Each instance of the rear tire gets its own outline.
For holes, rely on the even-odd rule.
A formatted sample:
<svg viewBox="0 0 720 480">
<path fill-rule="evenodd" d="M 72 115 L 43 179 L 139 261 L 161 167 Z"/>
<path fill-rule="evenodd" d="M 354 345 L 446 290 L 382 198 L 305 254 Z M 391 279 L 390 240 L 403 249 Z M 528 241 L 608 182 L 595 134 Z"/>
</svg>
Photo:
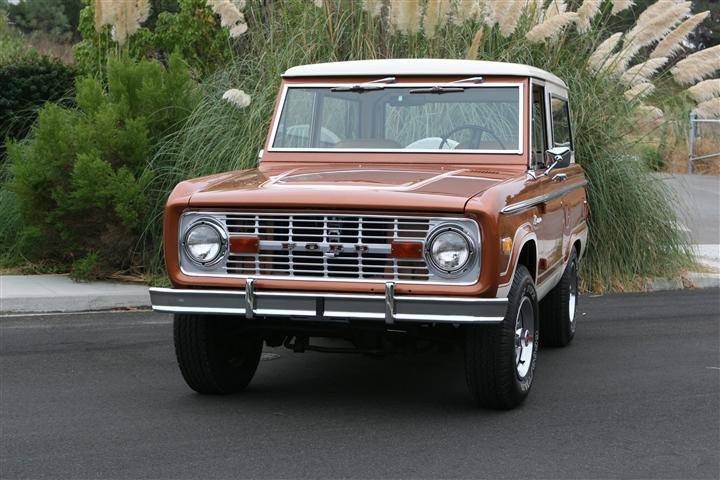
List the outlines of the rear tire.
<svg viewBox="0 0 720 480">
<path fill-rule="evenodd" d="M 249 383 L 255 374 L 262 351 L 263 342 L 262 338 L 243 332 L 240 324 L 242 320 L 230 317 L 178 314 L 174 318 L 174 340 L 177 360 L 183 377 L 190 388 L 202 394 L 227 394 L 242 391 Z"/>
<path fill-rule="evenodd" d="M 560 281 L 546 296 L 540 303 L 540 310 L 541 328 L 543 332 L 543 346 L 558 347 L 563 347 L 568 345 L 574 337 L 576 329 L 576 316 L 578 293 L 578 268 L 577 251 L 573 248 L 571 257 Z"/>
<path fill-rule="evenodd" d="M 483 407 L 498 409 L 510 409 L 519 405 L 527 397 L 533 380 L 537 354 L 537 342 L 539 331 L 537 296 L 533 279 L 526 267 L 520 264 L 516 270 L 508 300 L 508 308 L 503 322 L 498 325 L 472 325 L 467 328 L 465 340 L 465 363 L 467 384 L 471 394 L 478 404 Z"/>
</svg>

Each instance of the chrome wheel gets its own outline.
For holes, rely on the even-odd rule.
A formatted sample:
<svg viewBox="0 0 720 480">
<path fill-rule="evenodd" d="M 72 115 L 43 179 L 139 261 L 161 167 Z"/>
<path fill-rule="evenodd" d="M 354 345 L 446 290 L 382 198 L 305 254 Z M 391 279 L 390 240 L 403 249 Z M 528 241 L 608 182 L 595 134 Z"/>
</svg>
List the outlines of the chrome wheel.
<svg viewBox="0 0 720 480">
<path fill-rule="evenodd" d="M 568 312 L 570 324 L 570 332 L 574 334 L 576 326 L 576 315 L 578 288 L 577 265 L 574 261 L 571 267 L 571 272 L 572 276 L 569 287 Z"/>
<path fill-rule="evenodd" d="M 515 324 L 515 344 L 514 349 L 516 369 L 519 380 L 523 380 L 530 370 L 532 362 L 535 340 L 534 336 L 535 328 L 535 317 L 531 300 L 526 296 L 524 296 L 519 306 Z"/>
</svg>

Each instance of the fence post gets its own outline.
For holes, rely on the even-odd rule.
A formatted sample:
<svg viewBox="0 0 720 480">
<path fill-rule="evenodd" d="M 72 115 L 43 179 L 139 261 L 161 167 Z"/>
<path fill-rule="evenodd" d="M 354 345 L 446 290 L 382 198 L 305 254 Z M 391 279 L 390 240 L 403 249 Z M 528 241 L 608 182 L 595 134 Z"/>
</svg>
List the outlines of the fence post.
<svg viewBox="0 0 720 480">
<path fill-rule="evenodd" d="M 690 112 L 689 119 L 688 144 L 688 174 L 693 174 L 693 163 L 694 149 L 695 137 L 696 113 L 694 110 Z"/>
</svg>

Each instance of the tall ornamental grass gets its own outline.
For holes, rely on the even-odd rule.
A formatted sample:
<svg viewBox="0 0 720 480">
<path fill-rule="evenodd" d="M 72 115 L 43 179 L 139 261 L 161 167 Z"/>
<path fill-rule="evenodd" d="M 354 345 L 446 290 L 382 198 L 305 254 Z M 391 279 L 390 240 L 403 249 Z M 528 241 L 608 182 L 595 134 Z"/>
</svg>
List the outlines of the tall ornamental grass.
<svg viewBox="0 0 720 480">
<path fill-rule="evenodd" d="M 290 1 L 265 4 L 248 3 L 245 13 L 249 28 L 238 47 L 232 63 L 202 84 L 206 95 L 183 128 L 163 145 L 154 162 L 164 166 L 154 186 L 157 192 L 169 192 L 179 180 L 212 173 L 254 167 L 265 137 L 281 75 L 288 67 L 308 63 L 381 58 L 464 58 L 524 63 L 551 71 L 565 80 L 570 87 L 577 160 L 585 168 L 589 181 L 591 245 L 582 271 L 586 286 L 595 291 L 638 287 L 645 277 L 677 275 L 682 269 L 694 266 L 687 241 L 666 189 L 632 153 L 639 138 L 636 125 L 651 111 L 657 121 L 657 110 L 642 103 L 664 94 L 655 85 L 676 84 L 668 70 L 673 57 L 683 47 L 667 42 L 661 47 L 667 56 L 648 58 L 654 46 L 680 27 L 690 12 L 689 2 L 662 1 L 646 10 L 628 32 L 610 33 L 605 26 L 632 2 L 585 1 L 573 12 L 564 1 L 521 1 L 497 2 L 429 0 L 421 1 Z M 239 110 L 221 97 L 228 88 L 241 88 L 253 98 L 249 106 Z M 152 242 L 159 245 L 163 196 L 158 196 Z M 706 79 L 712 72 L 696 61 L 693 78 Z M 699 87 L 703 101 L 713 87 Z M 679 44 L 688 32 L 675 33 L 675 42 Z M 156 251 L 158 266 L 162 254 Z"/>
</svg>

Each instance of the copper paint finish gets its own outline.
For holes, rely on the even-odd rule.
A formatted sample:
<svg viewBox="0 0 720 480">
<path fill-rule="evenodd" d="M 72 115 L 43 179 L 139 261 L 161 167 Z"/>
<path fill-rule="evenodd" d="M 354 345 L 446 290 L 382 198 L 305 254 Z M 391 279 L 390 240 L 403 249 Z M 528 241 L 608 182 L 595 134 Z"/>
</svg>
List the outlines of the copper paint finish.
<svg viewBox="0 0 720 480">
<path fill-rule="evenodd" d="M 533 178 L 527 171 L 528 154 L 458 154 L 394 152 L 389 153 L 265 152 L 261 166 L 257 169 L 223 173 L 182 182 L 174 189 L 167 202 L 164 220 L 164 247 L 167 270 L 173 285 L 178 288 L 244 288 L 244 279 L 187 276 L 180 272 L 178 254 L 178 229 L 180 215 L 187 210 L 263 210 L 279 212 L 354 212 L 369 214 L 437 215 L 461 213 L 479 222 L 482 239 L 481 257 L 482 266 L 479 282 L 470 286 L 396 285 L 397 294 L 474 295 L 494 298 L 499 287 L 511 281 L 520 250 L 527 239 L 536 240 L 539 263 L 546 263 L 546 269 L 538 269 L 537 282 L 541 283 L 566 262 L 572 246 L 571 240 L 587 228 L 584 212 L 586 197 L 584 188 L 577 188 L 559 198 L 509 215 L 499 213 L 503 207 L 585 181 L 583 169 L 576 164 L 552 172 L 568 174 L 567 181 L 557 182 L 548 177 Z M 384 292 L 384 283 L 334 282 L 319 282 L 273 279 L 254 281 L 257 289 L 351 292 Z M 528 152 L 528 78 L 492 77 L 485 82 L 524 82 L 524 152 Z M 513 238 L 513 251 L 511 256 L 501 254 L 502 237 Z M 398 82 L 456 80 L 452 77 L 440 78 L 398 78 Z M 329 79 L 333 83 L 357 83 L 368 78 Z M 308 79 L 284 79 L 284 83 L 309 83 Z M 542 217 L 542 222 L 532 226 L 535 217 Z M 317 78 L 312 83 L 328 80 Z"/>
</svg>

